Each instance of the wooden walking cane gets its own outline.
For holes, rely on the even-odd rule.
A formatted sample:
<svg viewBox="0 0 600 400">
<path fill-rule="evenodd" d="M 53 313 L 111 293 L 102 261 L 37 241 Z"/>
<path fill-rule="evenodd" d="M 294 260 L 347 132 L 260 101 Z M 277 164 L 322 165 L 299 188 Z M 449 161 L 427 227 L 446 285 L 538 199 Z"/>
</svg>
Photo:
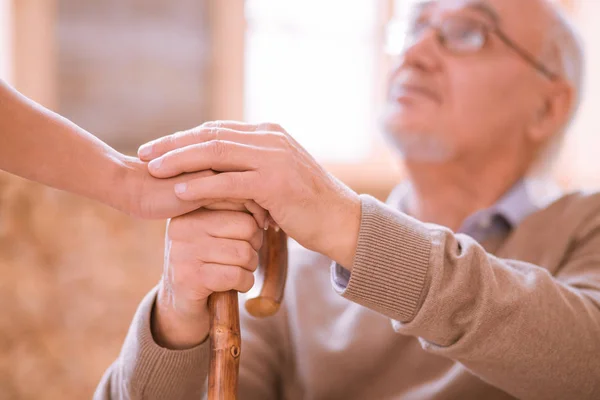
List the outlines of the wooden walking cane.
<svg viewBox="0 0 600 400">
<path fill-rule="evenodd" d="M 239 319 L 238 295 L 236 291 L 213 293 L 208 300 L 210 315 L 210 355 L 208 385 L 208 400 L 237 400 L 239 362 L 241 351 L 241 337 Z M 263 244 L 259 252 L 259 266 L 256 273 L 256 282 L 254 290 L 258 295 L 246 301 L 246 310 L 255 317 L 265 317 L 275 314 L 279 308 L 283 295 L 287 273 L 287 236 L 282 230 L 270 228 L 265 233 Z"/>
</svg>

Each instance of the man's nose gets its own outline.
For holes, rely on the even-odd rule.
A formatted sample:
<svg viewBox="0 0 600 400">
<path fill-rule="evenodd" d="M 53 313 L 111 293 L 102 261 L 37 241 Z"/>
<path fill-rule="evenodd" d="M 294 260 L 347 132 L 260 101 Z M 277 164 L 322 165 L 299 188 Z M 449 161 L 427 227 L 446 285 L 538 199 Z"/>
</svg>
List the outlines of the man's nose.
<svg viewBox="0 0 600 400">
<path fill-rule="evenodd" d="M 407 43 L 399 55 L 394 72 L 406 67 L 413 68 L 422 72 L 434 72 L 440 68 L 442 56 L 437 32 L 433 29 L 429 28 L 416 38 Z"/>
</svg>

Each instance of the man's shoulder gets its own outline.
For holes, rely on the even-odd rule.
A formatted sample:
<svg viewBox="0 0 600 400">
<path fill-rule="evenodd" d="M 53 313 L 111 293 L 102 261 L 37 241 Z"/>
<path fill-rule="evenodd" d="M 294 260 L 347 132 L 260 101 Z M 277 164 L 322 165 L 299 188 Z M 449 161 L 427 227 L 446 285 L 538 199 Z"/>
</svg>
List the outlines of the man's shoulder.
<svg viewBox="0 0 600 400">
<path fill-rule="evenodd" d="M 594 190 L 574 190 L 565 194 L 547 207 L 541 211 L 555 212 L 572 216 L 578 215 L 585 218 L 600 214 L 600 191 Z"/>
<path fill-rule="evenodd" d="M 537 221 L 541 225 L 549 227 L 555 233 L 559 230 L 566 234 L 578 236 L 585 235 L 591 231 L 596 231 L 600 232 L 600 191 L 590 190 L 574 190 L 565 194 L 554 202 L 538 212 L 533 216 L 533 220 Z"/>
</svg>

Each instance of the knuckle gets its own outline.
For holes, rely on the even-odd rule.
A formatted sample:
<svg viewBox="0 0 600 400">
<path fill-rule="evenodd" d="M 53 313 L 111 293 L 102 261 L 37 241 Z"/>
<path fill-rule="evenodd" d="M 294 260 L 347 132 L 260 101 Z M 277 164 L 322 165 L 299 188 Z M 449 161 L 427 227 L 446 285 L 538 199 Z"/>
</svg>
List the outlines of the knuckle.
<svg viewBox="0 0 600 400">
<path fill-rule="evenodd" d="M 243 272 L 241 268 L 221 268 L 222 274 L 222 279 L 226 282 L 228 287 L 236 287 L 242 282 L 243 278 Z"/>
<path fill-rule="evenodd" d="M 238 290 L 243 293 L 245 293 L 249 291 L 253 287 L 254 283 L 254 276 L 250 273 L 249 272 L 245 272 L 244 280 L 239 286 Z"/>
<path fill-rule="evenodd" d="M 176 142 L 188 135 L 189 131 L 179 131 L 169 136 L 170 141 L 172 142 Z"/>
<path fill-rule="evenodd" d="M 264 130 L 276 132 L 283 132 L 284 130 L 282 126 L 280 124 L 271 122 L 266 122 L 262 124 L 261 125 L 261 126 Z"/>
<path fill-rule="evenodd" d="M 236 271 L 235 274 L 235 286 L 238 287 L 242 286 L 246 280 L 247 279 L 246 275 L 246 271 L 245 271 L 241 268 L 235 268 L 234 271 Z"/>
<path fill-rule="evenodd" d="M 209 290 L 214 291 L 220 287 L 220 283 L 222 280 L 222 276 L 215 272 L 213 268 L 202 266 L 195 271 L 195 282 L 197 282 L 195 286 L 197 289 L 204 288 Z"/>
<path fill-rule="evenodd" d="M 243 266 L 247 266 L 252 268 L 257 256 L 256 252 L 248 242 L 242 242 L 240 245 L 240 249 L 238 250 L 240 255 L 240 261 Z"/>
<path fill-rule="evenodd" d="M 183 216 L 172 218 L 168 221 L 166 230 L 168 238 L 172 240 L 175 239 L 185 239 L 189 232 L 190 227 L 195 221 L 201 217 L 201 213 L 191 213 Z"/>
<path fill-rule="evenodd" d="M 161 149 L 164 148 L 169 148 L 173 147 L 180 137 L 182 136 L 183 132 L 177 132 L 163 138 L 164 139 L 159 142 Z"/>
<path fill-rule="evenodd" d="M 287 146 L 289 145 L 289 141 L 287 136 L 284 134 L 280 132 L 275 132 L 271 134 L 271 136 L 275 142 L 281 146 Z"/>
<path fill-rule="evenodd" d="M 195 141 L 200 142 L 211 140 L 216 140 L 217 138 L 217 128 L 213 127 L 200 127 L 202 128 L 196 130 L 196 134 L 195 136 L 197 140 Z"/>
<path fill-rule="evenodd" d="M 215 157 L 220 158 L 225 157 L 227 153 L 227 148 L 226 144 L 222 141 L 216 140 L 212 140 L 210 143 L 210 147 L 212 152 Z"/>
<path fill-rule="evenodd" d="M 239 174 L 237 173 L 227 173 L 223 175 L 222 175 L 224 180 L 225 186 L 229 188 L 237 188 L 241 187 L 242 183 L 242 181 Z"/>
<path fill-rule="evenodd" d="M 249 270 L 252 272 L 256 271 L 259 265 L 259 256 L 258 251 L 253 251 L 251 260 L 248 265 Z"/>
<path fill-rule="evenodd" d="M 242 257 L 242 255 L 241 250 L 237 243 L 227 242 L 229 243 L 223 244 L 223 252 L 228 254 L 237 264 Z"/>
<path fill-rule="evenodd" d="M 202 124 L 201 127 L 205 127 L 209 128 L 213 127 L 220 126 L 221 122 L 222 121 L 216 120 L 210 120 L 212 121 L 207 121 Z"/>
<path fill-rule="evenodd" d="M 202 140 L 202 138 L 206 136 L 205 135 L 206 130 L 204 128 L 200 127 L 193 128 L 195 129 L 190 130 L 188 135 L 191 140 L 189 141 L 192 143 L 196 143 Z"/>
<path fill-rule="evenodd" d="M 262 247 L 264 238 L 263 230 L 258 228 L 251 239 L 252 245 L 253 243 L 253 248 L 258 250 Z"/>
<path fill-rule="evenodd" d="M 258 226 L 254 217 L 248 214 L 244 213 L 240 213 L 240 220 L 237 227 L 236 227 L 239 231 L 243 239 L 248 240 L 252 239 L 254 237 L 255 233 L 258 229 Z"/>
</svg>

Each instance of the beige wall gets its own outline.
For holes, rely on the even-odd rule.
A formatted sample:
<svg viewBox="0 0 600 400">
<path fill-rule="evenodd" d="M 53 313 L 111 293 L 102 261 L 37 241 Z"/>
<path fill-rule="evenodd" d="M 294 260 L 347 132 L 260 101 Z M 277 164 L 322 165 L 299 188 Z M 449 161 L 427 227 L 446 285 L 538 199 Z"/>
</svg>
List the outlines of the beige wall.
<svg viewBox="0 0 600 400">
<path fill-rule="evenodd" d="M 164 1 L 160 0 L 111 0 L 97 1 L 59 0 L 56 28 L 58 45 L 57 62 L 58 105 L 59 112 L 119 149 L 124 151 L 133 150 L 147 140 L 197 125 L 205 119 L 209 103 L 210 85 L 208 73 L 210 50 L 207 1 L 189 0 Z"/>
<path fill-rule="evenodd" d="M 12 5 L 12 1 L 8 0 L 0 0 L 0 78 L 12 83 Z"/>
<path fill-rule="evenodd" d="M 600 1 L 592 0 L 572 1 L 573 18 L 582 36 L 586 54 L 586 72 L 583 99 L 579 113 L 567 138 L 567 145 L 563 160 L 563 173 L 569 174 L 572 186 L 582 186 L 588 188 L 600 188 L 600 156 L 600 120 L 598 111 L 600 107 L 600 76 L 597 72 L 600 67 L 600 24 L 598 24 L 598 15 L 600 15 Z"/>
<path fill-rule="evenodd" d="M 7 58 L 11 64 L 8 68 L 10 72 L 9 81 L 19 90 L 31 98 L 47 107 L 55 108 L 57 104 L 56 89 L 56 74 L 55 65 L 56 43 L 54 34 L 56 6 L 55 0 L 5 0 L 5 10 L 9 11 L 10 22 L 8 26 L 10 43 L 6 46 L 8 51 Z"/>
</svg>

